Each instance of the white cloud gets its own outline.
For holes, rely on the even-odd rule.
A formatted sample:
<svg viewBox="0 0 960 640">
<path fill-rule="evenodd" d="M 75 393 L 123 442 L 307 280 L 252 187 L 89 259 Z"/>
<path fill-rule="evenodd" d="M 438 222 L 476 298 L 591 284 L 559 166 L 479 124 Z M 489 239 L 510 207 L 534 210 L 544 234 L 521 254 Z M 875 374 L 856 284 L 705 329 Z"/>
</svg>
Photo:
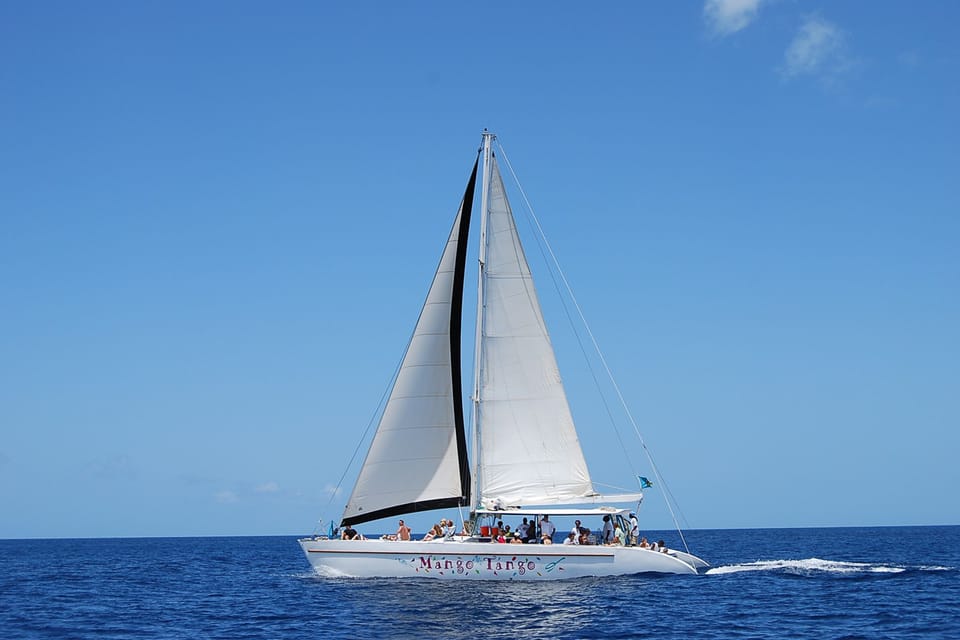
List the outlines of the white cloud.
<svg viewBox="0 0 960 640">
<path fill-rule="evenodd" d="M 713 33 L 722 36 L 730 35 L 743 29 L 756 19 L 760 6 L 768 0 L 706 0 L 703 11 L 706 22 Z"/>
<path fill-rule="evenodd" d="M 269 481 L 256 487 L 255 490 L 258 493 L 276 493 L 280 491 L 280 487 L 278 483 L 274 481 Z"/>
<path fill-rule="evenodd" d="M 788 77 L 811 75 L 832 76 L 847 69 L 850 64 L 845 51 L 845 36 L 841 29 L 834 24 L 818 16 L 811 16 L 806 18 L 785 53 L 783 74 Z"/>
<path fill-rule="evenodd" d="M 214 497 L 216 501 L 222 504 L 230 504 L 239 502 L 239 498 L 235 492 L 227 490 L 223 490 L 216 493 Z"/>
<path fill-rule="evenodd" d="M 129 479 L 136 476 L 136 467 L 130 457 L 124 454 L 120 454 L 90 461 L 86 465 L 86 469 L 89 474 L 96 478 L 111 480 L 124 479 Z"/>
<path fill-rule="evenodd" d="M 334 496 L 334 497 L 342 495 L 342 490 L 339 486 L 335 486 L 328 484 L 323 488 L 323 493 L 328 496 Z"/>
</svg>

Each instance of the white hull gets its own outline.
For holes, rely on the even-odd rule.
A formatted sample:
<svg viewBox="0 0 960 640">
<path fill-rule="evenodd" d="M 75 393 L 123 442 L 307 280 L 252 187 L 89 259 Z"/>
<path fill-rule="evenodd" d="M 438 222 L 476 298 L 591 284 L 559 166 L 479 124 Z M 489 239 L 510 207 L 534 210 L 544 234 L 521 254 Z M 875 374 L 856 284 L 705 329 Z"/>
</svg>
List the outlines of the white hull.
<svg viewBox="0 0 960 640">
<path fill-rule="evenodd" d="M 300 544 L 316 574 L 326 577 L 418 577 L 440 579 L 509 580 L 550 580 L 597 576 L 627 575 L 647 572 L 669 574 L 696 574 L 698 566 L 707 566 L 702 560 L 682 553 L 662 553 L 636 547 L 561 545 L 522 545 L 461 541 L 415 541 L 405 542 L 378 540 L 351 541 L 318 539 L 300 539 Z"/>
</svg>

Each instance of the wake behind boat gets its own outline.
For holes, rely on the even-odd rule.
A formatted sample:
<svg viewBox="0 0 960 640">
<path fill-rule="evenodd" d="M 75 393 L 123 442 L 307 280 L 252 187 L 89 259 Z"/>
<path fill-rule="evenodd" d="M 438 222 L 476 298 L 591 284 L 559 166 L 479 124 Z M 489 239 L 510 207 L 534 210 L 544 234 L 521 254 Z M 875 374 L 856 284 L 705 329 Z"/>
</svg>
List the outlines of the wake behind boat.
<svg viewBox="0 0 960 640">
<path fill-rule="evenodd" d="M 315 536 L 298 541 L 314 570 L 324 576 L 502 579 L 551 579 L 643 573 L 694 573 L 708 564 L 689 553 L 632 546 L 625 535 L 615 544 L 550 544 L 552 536 L 531 536 L 533 544 L 497 544 L 496 519 L 524 517 L 537 532 L 550 531 L 549 516 L 604 517 L 625 531 L 629 509 L 601 505 L 640 503 L 642 493 L 603 496 L 596 491 L 581 448 L 529 268 L 493 149 L 494 134 L 483 132 L 479 272 L 472 400 L 471 458 L 468 449 L 462 395 L 460 347 L 467 243 L 480 158 L 476 160 L 437 271 L 341 521 L 343 527 L 421 511 L 470 507 L 470 518 L 461 534 L 427 541 L 384 540 L 346 540 Z"/>
</svg>

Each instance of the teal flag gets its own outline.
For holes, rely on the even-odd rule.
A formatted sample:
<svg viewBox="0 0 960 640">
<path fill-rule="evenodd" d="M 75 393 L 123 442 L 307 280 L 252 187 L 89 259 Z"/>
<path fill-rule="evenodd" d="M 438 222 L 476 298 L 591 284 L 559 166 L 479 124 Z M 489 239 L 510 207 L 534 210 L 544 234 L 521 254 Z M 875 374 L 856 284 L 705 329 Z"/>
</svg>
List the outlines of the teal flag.
<svg viewBox="0 0 960 640">
<path fill-rule="evenodd" d="M 653 486 L 653 483 L 647 478 L 643 476 L 638 476 L 640 483 L 642 489 L 648 488 Z"/>
</svg>

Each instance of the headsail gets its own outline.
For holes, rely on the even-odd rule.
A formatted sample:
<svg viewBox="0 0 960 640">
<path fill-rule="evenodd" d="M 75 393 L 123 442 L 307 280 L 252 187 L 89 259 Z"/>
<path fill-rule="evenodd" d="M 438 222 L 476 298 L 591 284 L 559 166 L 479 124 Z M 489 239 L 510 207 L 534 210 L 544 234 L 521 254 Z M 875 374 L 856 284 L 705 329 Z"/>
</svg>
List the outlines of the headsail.
<svg viewBox="0 0 960 640">
<path fill-rule="evenodd" d="M 487 244 L 485 260 L 485 284 L 479 393 L 479 504 L 496 501 L 513 506 L 577 503 L 596 495 L 579 442 L 533 282 L 495 159 L 492 155 L 487 212 Z"/>
<path fill-rule="evenodd" d="M 459 210 L 428 295 L 371 445 L 344 513 L 343 524 L 355 524 L 395 515 L 467 504 L 470 496 L 470 482 L 463 415 L 461 381 L 461 324 L 463 285 L 468 235 L 477 170 L 475 163 Z"/>
</svg>

